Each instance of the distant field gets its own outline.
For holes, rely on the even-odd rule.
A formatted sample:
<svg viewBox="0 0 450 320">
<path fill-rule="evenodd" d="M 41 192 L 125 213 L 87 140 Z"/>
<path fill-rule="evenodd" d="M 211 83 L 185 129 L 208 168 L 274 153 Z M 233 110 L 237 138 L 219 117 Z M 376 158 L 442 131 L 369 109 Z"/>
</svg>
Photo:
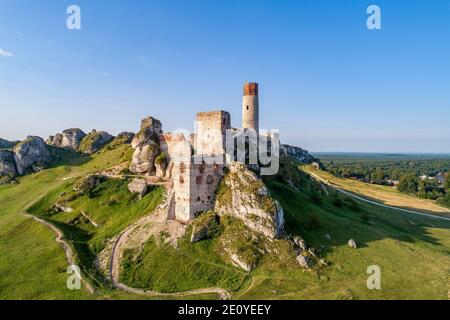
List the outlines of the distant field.
<svg viewBox="0 0 450 320">
<path fill-rule="evenodd" d="M 448 216 L 450 217 L 450 210 L 437 205 L 435 201 L 424 199 L 422 199 L 404 194 L 392 187 L 372 184 L 362 182 L 350 179 L 340 178 L 337 177 L 328 172 L 319 170 L 315 170 L 310 167 L 305 167 L 305 171 L 311 171 L 338 188 L 342 189 L 381 203 L 387 205 L 406 209 L 422 211 L 422 212 Z"/>
<path fill-rule="evenodd" d="M 351 161 L 355 162 L 366 161 L 378 161 L 382 160 L 393 161 L 409 161 L 432 160 L 450 160 L 450 153 L 446 154 L 434 154 L 430 153 L 418 154 L 387 153 L 386 153 L 348 153 L 318 152 L 312 154 L 320 159 L 325 162 L 332 161 Z"/>
</svg>

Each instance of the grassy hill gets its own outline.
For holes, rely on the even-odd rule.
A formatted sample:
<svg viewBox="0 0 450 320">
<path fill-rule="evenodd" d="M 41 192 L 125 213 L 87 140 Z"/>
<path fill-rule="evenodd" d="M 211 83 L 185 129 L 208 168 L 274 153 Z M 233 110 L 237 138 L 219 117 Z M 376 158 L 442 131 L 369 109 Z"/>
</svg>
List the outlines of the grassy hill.
<svg viewBox="0 0 450 320">
<path fill-rule="evenodd" d="M 72 181 L 83 175 L 116 165 L 128 160 L 130 156 L 130 146 L 123 145 L 111 150 L 107 150 L 92 157 L 63 150 L 51 149 L 55 159 L 52 167 L 37 173 L 19 178 L 19 183 L 12 185 L 0 185 L 0 251 L 5 254 L 0 255 L 0 299 L 96 299 L 104 295 L 117 298 L 131 297 L 118 292 L 105 290 L 99 295 L 92 296 L 84 289 L 80 291 L 71 291 L 66 288 L 67 271 L 67 264 L 65 255 L 59 244 L 55 243 L 55 235 L 53 231 L 29 218 L 22 215 L 28 208 L 33 207 L 33 212 L 38 213 L 36 202 L 43 203 L 59 190 L 63 189 Z M 75 241 L 73 245 L 79 245 Z"/>
<path fill-rule="evenodd" d="M 268 179 L 267 183 L 273 194 L 281 203 L 286 212 L 287 225 L 291 234 L 301 234 L 312 247 L 321 249 L 320 253 L 331 265 L 320 272 L 327 276 L 329 281 L 320 281 L 320 276 L 307 284 L 305 275 L 294 276 L 290 279 L 272 279 L 269 272 L 259 271 L 261 286 L 255 285 L 254 293 L 261 289 L 270 290 L 271 286 L 283 287 L 285 294 L 279 298 L 292 298 L 319 299 L 324 298 L 337 299 L 448 299 L 450 287 L 450 222 L 442 221 L 405 214 L 361 202 L 355 202 L 351 199 L 338 196 L 329 189 L 329 197 L 319 187 L 315 181 L 304 177 L 297 191 L 288 186 L 282 177 Z M 366 286 L 367 275 L 366 270 L 369 265 L 379 265 L 382 271 L 382 290 L 369 291 Z M 287 177 L 297 176 L 295 163 L 285 164 Z M 355 239 L 360 248 L 354 251 L 347 245 L 348 239 Z M 331 241 L 326 241 L 325 234 L 331 234 Z M 248 297 L 251 291 L 242 297 Z"/>
<path fill-rule="evenodd" d="M 326 192 L 303 172 L 294 161 L 284 159 L 280 174 L 265 181 L 275 198 L 280 201 L 285 211 L 288 232 L 303 237 L 310 246 L 316 248 L 318 256 L 328 261 L 329 267 L 316 266 L 310 271 L 305 271 L 297 265 L 293 256 L 281 261 L 269 254 L 263 258 L 258 267 L 248 274 L 220 261 L 212 250 L 214 239 L 194 244 L 182 240 L 179 251 L 169 247 L 158 247 L 150 240 L 139 254 L 131 252 L 124 262 L 129 264 L 123 275 L 129 283 L 140 287 L 170 292 L 213 286 L 228 288 L 236 299 L 448 299 L 450 287 L 450 223 L 407 214 L 337 196 L 330 190 Z M 102 151 L 92 157 L 53 150 L 58 159 L 52 168 L 19 179 L 20 184 L 0 186 L 0 261 L 0 299 L 80 299 L 125 298 L 140 299 L 144 298 L 111 289 L 96 272 L 92 264 L 94 256 L 103 248 L 106 240 L 155 207 L 160 200 L 162 189 L 155 188 L 139 203 L 125 189 L 126 181 L 111 179 L 103 182 L 89 195 L 66 199 L 74 211 L 69 213 L 55 213 L 51 207 L 58 198 L 69 196 L 73 185 L 83 176 L 130 160 L 130 146 L 122 145 Z M 63 230 L 78 254 L 80 263 L 98 289 L 96 295 L 90 295 L 86 290 L 72 291 L 66 289 L 67 265 L 63 251 L 55 241 L 51 230 L 20 214 L 27 211 L 56 223 Z M 382 271 L 382 290 L 371 291 L 366 288 L 367 268 L 371 265 L 379 265 Z M 347 245 L 348 239 L 355 239 L 359 246 L 356 251 Z M 82 211 L 101 227 L 95 228 L 90 221 L 80 215 Z M 217 298 L 214 294 L 194 298 Z"/>
</svg>

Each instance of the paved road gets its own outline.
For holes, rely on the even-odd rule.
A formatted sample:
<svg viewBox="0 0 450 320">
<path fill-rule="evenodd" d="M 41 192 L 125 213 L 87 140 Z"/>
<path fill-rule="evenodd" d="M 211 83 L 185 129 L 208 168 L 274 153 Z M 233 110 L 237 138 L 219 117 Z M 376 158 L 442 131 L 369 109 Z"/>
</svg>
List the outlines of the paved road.
<svg viewBox="0 0 450 320">
<path fill-rule="evenodd" d="M 435 219 L 450 221 L 450 218 L 425 213 L 406 209 L 391 206 L 385 205 L 375 201 L 369 200 L 365 198 L 356 195 L 352 193 L 345 190 L 339 188 L 333 185 L 321 177 L 314 173 L 309 171 L 306 171 L 307 173 L 317 180 L 339 192 L 359 200 L 368 203 L 386 208 L 387 208 L 404 212 L 422 216 Z"/>
</svg>

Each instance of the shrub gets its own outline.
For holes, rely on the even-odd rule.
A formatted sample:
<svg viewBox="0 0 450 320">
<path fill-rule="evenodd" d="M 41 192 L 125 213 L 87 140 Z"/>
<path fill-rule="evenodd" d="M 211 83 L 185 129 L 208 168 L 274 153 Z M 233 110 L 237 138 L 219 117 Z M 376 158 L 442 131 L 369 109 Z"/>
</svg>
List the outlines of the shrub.
<svg viewBox="0 0 450 320">
<path fill-rule="evenodd" d="M 370 216 L 366 213 L 362 213 L 360 217 L 361 219 L 364 223 L 368 223 L 370 220 Z"/>
<path fill-rule="evenodd" d="M 316 215 L 311 215 L 307 217 L 307 220 L 305 224 L 305 227 L 310 230 L 316 230 L 320 228 L 321 228 L 322 224 L 320 218 Z"/>
<path fill-rule="evenodd" d="M 343 200 L 341 199 L 337 193 L 336 193 L 333 198 L 332 201 L 333 206 L 335 206 L 337 208 L 341 208 L 344 204 Z"/>
<path fill-rule="evenodd" d="M 310 196 L 310 198 L 311 202 L 312 202 L 319 205 L 321 204 L 323 199 L 322 198 L 321 194 L 318 191 L 314 190 Z"/>
<path fill-rule="evenodd" d="M 130 168 L 125 168 L 120 171 L 120 175 L 130 175 L 134 174 L 128 169 Z"/>
<path fill-rule="evenodd" d="M 161 166 L 165 166 L 167 159 L 166 153 L 162 152 L 155 158 L 155 163 Z"/>
<path fill-rule="evenodd" d="M 1 176 L 0 179 L 0 185 L 3 184 L 9 184 L 13 182 L 13 179 L 9 176 Z"/>
<path fill-rule="evenodd" d="M 353 211 L 359 211 L 360 209 L 359 203 L 353 199 L 349 197 L 346 197 L 344 201 L 347 206 Z"/>
<path fill-rule="evenodd" d="M 414 173 L 409 173 L 411 174 L 406 174 L 401 177 L 398 189 L 400 191 L 404 193 L 411 194 L 416 194 L 419 185 L 416 177 Z"/>
</svg>

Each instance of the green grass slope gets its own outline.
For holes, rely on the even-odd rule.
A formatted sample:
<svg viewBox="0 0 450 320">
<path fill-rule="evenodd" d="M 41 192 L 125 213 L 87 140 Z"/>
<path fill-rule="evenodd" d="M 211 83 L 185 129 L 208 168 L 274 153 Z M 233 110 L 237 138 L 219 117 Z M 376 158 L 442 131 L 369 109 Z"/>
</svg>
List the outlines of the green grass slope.
<svg viewBox="0 0 450 320">
<path fill-rule="evenodd" d="M 123 145 L 91 157 L 63 150 L 55 149 L 51 150 L 55 160 L 51 168 L 19 178 L 19 183 L 12 185 L 0 185 L 0 253 L 0 299 L 86 299 L 99 298 L 95 296 L 91 296 L 85 289 L 72 291 L 66 288 L 67 275 L 67 264 L 65 255 L 59 244 L 55 243 L 55 234 L 48 228 L 22 215 L 30 207 L 39 200 L 44 198 L 49 191 L 59 188 L 76 177 L 121 163 L 130 159 L 130 146 Z M 122 294 L 116 297 L 121 298 Z"/>
<path fill-rule="evenodd" d="M 105 279 L 99 274 L 94 264 L 95 259 L 106 244 L 107 240 L 118 234 L 128 226 L 143 216 L 154 211 L 157 206 L 161 201 L 164 192 L 163 188 L 153 188 L 140 201 L 136 194 L 129 193 L 127 185 L 130 181 L 126 179 L 108 179 L 93 190 L 92 194 L 75 196 L 72 191 L 74 182 L 69 180 L 60 187 L 53 190 L 27 210 L 29 213 L 42 218 L 54 224 L 64 232 L 65 238 L 71 242 L 79 258 L 79 264 L 83 271 L 96 281 L 99 286 L 105 283 Z M 69 212 L 57 212 L 52 208 L 56 201 L 61 198 L 61 193 L 72 199 L 65 204 L 75 211 Z M 98 224 L 97 228 L 91 221 Z"/>
<path fill-rule="evenodd" d="M 450 223 L 418 216 L 405 214 L 368 204 L 356 202 L 343 197 L 339 198 L 330 190 L 330 196 L 326 196 L 319 185 L 299 170 L 294 162 L 284 161 L 280 176 L 265 179 L 273 196 L 280 201 L 285 211 L 288 230 L 292 235 L 301 235 L 309 245 L 320 250 L 318 255 L 329 262 L 329 266 L 311 273 L 293 269 L 275 270 L 270 267 L 270 261 L 253 272 L 254 280 L 252 287 L 237 297 L 242 298 L 311 299 L 448 299 L 450 288 Z M 382 290 L 369 290 L 365 284 L 369 276 L 366 272 L 370 265 L 377 265 L 381 268 Z M 360 248 L 356 250 L 350 248 L 347 243 L 349 239 L 355 239 Z M 332 235 L 331 242 L 326 239 L 326 234 Z M 289 186 L 288 180 L 295 186 L 297 190 Z"/>
<path fill-rule="evenodd" d="M 287 255 L 281 260 L 273 254 L 264 255 L 257 268 L 244 277 L 239 277 L 236 269 L 223 263 L 216 254 L 215 245 L 217 237 L 195 244 L 184 239 L 177 250 L 166 246 L 158 247 L 152 240 L 139 252 L 128 252 L 124 261 L 122 279 L 127 284 L 141 288 L 166 292 L 182 291 L 209 286 L 220 286 L 231 291 L 234 299 L 448 299 L 450 287 L 450 223 L 399 212 L 356 201 L 337 195 L 328 188 L 328 196 L 320 185 L 300 170 L 297 162 L 284 159 L 279 176 L 264 179 L 273 196 L 280 201 L 285 211 L 288 233 L 302 236 L 310 246 L 315 248 L 320 259 L 327 261 L 328 267 L 316 265 L 309 271 L 300 268 L 295 260 L 295 255 Z M 381 268 L 382 290 L 369 290 L 367 286 L 367 268 L 375 264 Z M 356 251 L 347 245 L 350 239 L 355 239 L 359 247 Z M 329 233 L 331 240 L 326 240 Z"/>
<path fill-rule="evenodd" d="M 195 244 L 191 244 L 187 236 L 178 243 L 176 250 L 173 246 L 166 244 L 157 244 L 154 238 L 148 241 L 141 252 L 135 252 L 138 250 L 130 250 L 126 251 L 122 265 L 121 277 L 121 281 L 130 286 L 137 288 L 148 289 L 166 293 L 181 292 L 197 289 L 206 288 L 217 287 L 232 291 L 235 291 L 243 287 L 248 278 L 247 274 L 243 271 L 230 265 L 225 264 L 214 251 L 214 240 L 207 240 Z"/>
<path fill-rule="evenodd" d="M 181 239 L 179 249 L 157 245 L 150 240 L 140 252 L 127 251 L 122 266 L 122 280 L 126 283 L 138 287 L 170 292 L 215 286 L 230 290 L 237 299 L 448 299 L 450 287 L 450 223 L 395 211 L 337 196 L 329 189 L 327 195 L 320 185 L 300 170 L 297 163 L 284 158 L 279 176 L 264 179 L 272 194 L 283 205 L 289 234 L 302 236 L 309 245 L 317 249 L 317 255 L 329 263 L 327 267 L 316 265 L 310 272 L 300 268 L 295 261 L 295 255 L 288 255 L 281 261 L 270 254 L 263 256 L 256 269 L 248 274 L 222 261 L 215 249 L 215 238 L 193 244 L 187 238 Z M 52 168 L 21 178 L 18 185 L 0 186 L 0 281 L 0 299 L 52 299 L 145 298 L 119 292 L 106 287 L 92 265 L 93 257 L 103 248 L 106 240 L 155 207 L 160 200 L 162 189 L 154 189 L 140 201 L 126 191 L 126 180 L 109 179 L 103 182 L 90 194 L 67 200 L 74 211 L 70 213 L 56 213 L 50 208 L 61 195 L 69 195 L 73 185 L 81 176 L 122 163 L 130 159 L 131 153 L 129 146 L 117 146 L 90 157 L 65 153 L 60 150 L 52 150 L 58 159 Z M 25 210 L 54 222 L 62 229 L 78 253 L 84 272 L 95 280 L 99 292 L 94 297 L 84 290 L 72 291 L 66 289 L 66 263 L 63 251 L 54 241 L 55 235 L 44 226 L 21 215 Z M 372 265 L 378 265 L 381 269 L 382 290 L 369 290 L 365 284 L 369 276 L 365 271 Z M 96 228 L 86 219 L 80 216 L 81 210 L 101 226 Z M 355 239 L 360 247 L 355 250 L 347 245 L 349 239 Z M 185 298 L 211 299 L 218 296 L 206 295 Z"/>
</svg>

